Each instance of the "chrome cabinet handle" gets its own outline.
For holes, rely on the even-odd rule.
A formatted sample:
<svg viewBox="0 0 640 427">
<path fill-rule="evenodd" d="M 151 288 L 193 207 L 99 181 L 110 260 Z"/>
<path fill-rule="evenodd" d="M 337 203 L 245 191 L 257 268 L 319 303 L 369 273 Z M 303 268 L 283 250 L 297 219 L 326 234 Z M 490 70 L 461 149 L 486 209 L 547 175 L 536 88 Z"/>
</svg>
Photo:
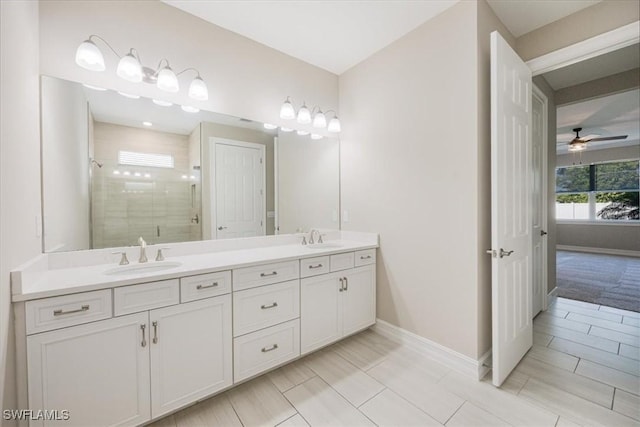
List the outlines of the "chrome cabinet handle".
<svg viewBox="0 0 640 427">
<path fill-rule="evenodd" d="M 339 292 L 343 292 L 344 290 L 344 278 L 339 278 L 340 283 L 340 287 Z"/>
<path fill-rule="evenodd" d="M 141 345 L 142 347 L 146 347 L 147 344 L 146 339 L 145 328 L 146 330 L 146 324 L 141 324 L 140 327 L 142 335 L 142 340 Z"/>
<path fill-rule="evenodd" d="M 544 236 L 548 234 L 549 233 L 543 230 L 540 230 L 540 236 Z"/>
<path fill-rule="evenodd" d="M 270 348 L 265 347 L 260 350 L 264 353 L 272 351 L 278 348 L 278 346 L 277 344 L 273 344 Z"/>
<path fill-rule="evenodd" d="M 278 274 L 277 271 L 274 271 L 270 273 L 262 273 L 261 272 L 260 277 L 265 277 L 274 276 Z"/>
<path fill-rule="evenodd" d="M 227 229 L 227 227 L 220 226 L 216 229 L 221 230 Z"/>
<path fill-rule="evenodd" d="M 348 280 L 345 276 L 344 281 L 345 285 L 344 290 L 347 291 L 348 291 Z"/>
<path fill-rule="evenodd" d="M 372 258 L 371 255 L 366 255 L 368 256 L 360 256 L 360 258 L 361 260 L 370 259 Z"/>
<path fill-rule="evenodd" d="M 502 258 L 506 256 L 510 256 L 514 251 L 515 250 L 507 251 L 506 251 L 502 248 L 500 248 L 499 257 Z"/>
<path fill-rule="evenodd" d="M 278 306 L 277 302 L 273 302 L 272 304 L 268 305 L 261 305 L 261 309 L 267 309 L 274 308 Z"/>
<path fill-rule="evenodd" d="M 316 266 L 310 265 L 307 267 L 310 269 L 314 269 L 323 267 L 323 264 L 319 263 L 321 264 L 314 265 Z"/>
<path fill-rule="evenodd" d="M 53 311 L 53 315 L 56 316 L 65 315 L 75 313 L 88 311 L 90 309 L 90 305 L 82 305 L 81 308 L 73 310 L 65 311 L 61 309 L 55 310 Z"/>
<path fill-rule="evenodd" d="M 198 290 L 211 288 L 216 287 L 218 286 L 218 282 L 213 282 L 212 284 L 208 285 L 197 285 L 196 289 Z"/>
<path fill-rule="evenodd" d="M 154 331 L 154 338 L 153 336 L 152 342 L 155 344 L 157 344 L 158 340 L 157 333 L 157 327 L 158 323 L 157 321 L 153 321 L 152 324 Z"/>
</svg>

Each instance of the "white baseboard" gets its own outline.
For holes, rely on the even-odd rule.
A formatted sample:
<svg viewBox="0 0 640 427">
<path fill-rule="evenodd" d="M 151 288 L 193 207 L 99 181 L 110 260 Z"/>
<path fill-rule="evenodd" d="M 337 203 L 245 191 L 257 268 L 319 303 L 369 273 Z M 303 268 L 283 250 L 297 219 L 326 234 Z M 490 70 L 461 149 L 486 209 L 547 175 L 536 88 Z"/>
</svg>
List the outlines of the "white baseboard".
<svg viewBox="0 0 640 427">
<path fill-rule="evenodd" d="M 640 257 L 640 251 L 627 250 L 613 249 L 603 248 L 585 247 L 581 246 L 561 245 L 557 245 L 556 250 L 579 252 L 593 253 L 615 255 L 635 257 Z"/>
<path fill-rule="evenodd" d="M 558 289 L 556 286 L 552 291 L 548 293 L 547 298 L 547 307 L 548 307 L 557 299 Z"/>
<path fill-rule="evenodd" d="M 374 331 L 392 340 L 406 345 L 459 372 L 479 380 L 487 374 L 490 369 L 490 364 L 486 361 L 490 361 L 491 349 L 478 360 L 469 357 L 448 348 L 425 338 L 401 328 L 379 319 L 378 318 L 376 324 L 373 328 Z"/>
</svg>

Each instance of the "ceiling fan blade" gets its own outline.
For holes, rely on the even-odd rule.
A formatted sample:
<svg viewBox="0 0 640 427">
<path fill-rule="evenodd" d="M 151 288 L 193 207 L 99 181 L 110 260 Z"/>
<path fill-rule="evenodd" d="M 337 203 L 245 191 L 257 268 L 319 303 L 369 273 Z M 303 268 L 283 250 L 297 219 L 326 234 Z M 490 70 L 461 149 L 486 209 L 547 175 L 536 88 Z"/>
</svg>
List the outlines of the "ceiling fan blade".
<svg viewBox="0 0 640 427">
<path fill-rule="evenodd" d="M 594 138 L 587 140 L 584 141 L 586 142 L 607 141 L 612 140 L 626 139 L 629 136 L 627 135 L 619 135 L 621 136 L 602 137 Z"/>
</svg>

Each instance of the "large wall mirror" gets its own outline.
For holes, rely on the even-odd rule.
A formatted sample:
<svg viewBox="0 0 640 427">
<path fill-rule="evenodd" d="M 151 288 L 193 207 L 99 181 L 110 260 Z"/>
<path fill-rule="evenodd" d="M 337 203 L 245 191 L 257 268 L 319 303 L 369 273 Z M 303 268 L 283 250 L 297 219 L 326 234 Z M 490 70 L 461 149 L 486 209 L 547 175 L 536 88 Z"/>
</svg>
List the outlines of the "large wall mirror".
<svg viewBox="0 0 640 427">
<path fill-rule="evenodd" d="M 140 236 L 149 244 L 294 233 L 312 228 L 339 229 L 339 140 L 331 138 L 316 140 L 296 133 L 265 129 L 262 123 L 206 111 L 185 111 L 179 106 L 51 77 L 43 76 L 41 83 L 43 208 L 43 247 L 45 252 L 104 248 L 136 245 Z"/>
</svg>

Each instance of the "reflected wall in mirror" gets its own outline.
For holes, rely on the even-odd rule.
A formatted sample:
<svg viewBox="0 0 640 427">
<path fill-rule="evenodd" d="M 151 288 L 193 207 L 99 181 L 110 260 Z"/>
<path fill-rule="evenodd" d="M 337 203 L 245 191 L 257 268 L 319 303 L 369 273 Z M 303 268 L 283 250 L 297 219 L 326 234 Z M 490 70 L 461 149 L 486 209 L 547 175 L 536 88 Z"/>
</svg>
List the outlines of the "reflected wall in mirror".
<svg viewBox="0 0 640 427">
<path fill-rule="evenodd" d="M 339 215 L 340 209 L 339 202 L 339 140 L 335 138 L 312 139 L 307 135 L 299 135 L 295 132 L 287 132 L 279 131 L 277 145 L 278 216 L 279 232 L 285 234 L 308 231 L 312 228 L 330 230 L 340 229 Z"/>
<path fill-rule="evenodd" d="M 41 81 L 43 209 L 43 250 L 49 252 L 136 245 L 141 236 L 150 244 L 289 233 L 312 228 L 339 229 L 339 144 L 337 139 L 326 138 L 318 141 L 281 131 L 276 153 L 276 130 L 266 130 L 262 123 L 206 111 L 187 112 L 177 105 L 165 105 L 160 101 L 130 96 L 110 90 L 98 90 L 74 82 L 43 76 Z"/>
</svg>

